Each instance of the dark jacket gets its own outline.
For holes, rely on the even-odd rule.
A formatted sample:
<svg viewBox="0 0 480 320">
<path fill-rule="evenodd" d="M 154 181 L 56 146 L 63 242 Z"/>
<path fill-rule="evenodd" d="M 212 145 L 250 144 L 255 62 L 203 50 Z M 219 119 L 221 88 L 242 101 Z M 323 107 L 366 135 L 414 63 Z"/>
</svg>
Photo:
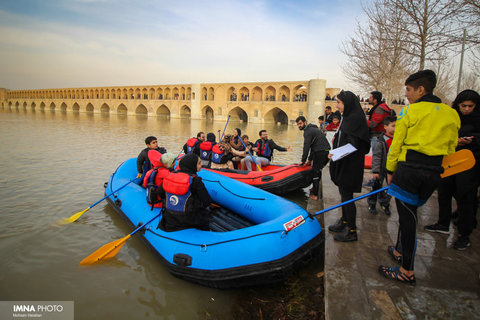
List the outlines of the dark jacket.
<svg viewBox="0 0 480 320">
<path fill-rule="evenodd" d="M 375 144 L 374 152 L 372 156 L 372 173 L 379 174 L 379 180 L 383 182 L 387 175 L 386 165 L 387 153 L 388 153 L 387 140 L 391 138 L 385 134 L 381 134 L 383 135 L 377 137 L 377 140 Z"/>
<path fill-rule="evenodd" d="M 312 160 L 314 152 L 325 150 L 330 150 L 330 146 L 328 142 L 324 133 L 320 130 L 319 130 L 317 126 L 313 124 L 309 124 L 303 129 L 304 133 L 304 139 L 303 152 L 301 160 L 302 163 L 306 162 L 308 156 L 308 160 Z"/>
<path fill-rule="evenodd" d="M 342 123 L 334 137 L 333 145 L 333 149 L 343 146 L 350 143 L 358 150 L 340 159 L 340 160 L 330 162 L 330 172 L 332 181 L 338 186 L 353 192 L 361 192 L 364 172 L 365 155 L 370 151 L 370 138 L 365 116 L 357 97 L 351 91 L 343 91 L 337 97 L 344 102 L 344 109 Z"/>
<path fill-rule="evenodd" d="M 379 135 L 385 131 L 383 123 L 384 119 L 388 116 L 393 115 L 391 110 L 386 103 L 378 104 L 371 109 L 368 114 L 368 118 L 367 123 L 370 129 L 370 135 L 372 136 Z"/>
<path fill-rule="evenodd" d="M 271 154 L 267 157 L 263 155 L 259 155 L 257 150 L 257 156 L 264 157 L 271 161 L 271 160 L 273 156 L 273 150 L 283 151 L 281 152 L 287 151 L 287 148 L 282 147 L 277 145 L 273 140 L 269 139 L 266 142 L 271 150 Z M 260 139 L 258 139 L 255 143 L 255 147 L 259 149 L 258 150 L 262 150 L 264 142 L 264 140 Z"/>
<path fill-rule="evenodd" d="M 151 149 L 147 148 L 143 149 L 140 153 L 137 158 L 137 169 L 138 173 L 144 173 L 144 166 L 146 165 L 147 167 L 145 171 L 146 172 L 151 169 L 150 160 L 149 162 L 148 155 L 148 151 L 153 149 Z M 157 149 L 152 150 L 156 150 L 162 154 L 166 153 L 167 151 L 166 149 L 162 147 L 158 147 Z"/>
</svg>

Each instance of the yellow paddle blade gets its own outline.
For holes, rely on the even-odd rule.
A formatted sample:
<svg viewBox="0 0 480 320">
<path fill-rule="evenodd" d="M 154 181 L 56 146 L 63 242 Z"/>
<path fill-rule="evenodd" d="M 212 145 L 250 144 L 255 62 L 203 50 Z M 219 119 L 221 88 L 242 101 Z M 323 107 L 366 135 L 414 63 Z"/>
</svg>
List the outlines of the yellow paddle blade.
<svg viewBox="0 0 480 320">
<path fill-rule="evenodd" d="M 259 165 L 257 163 L 257 167 L 258 171 L 263 171 Z"/>
<path fill-rule="evenodd" d="M 90 209 L 90 207 L 85 209 L 84 210 L 77 213 L 68 218 L 60 220 L 59 223 L 62 224 L 66 224 L 71 223 L 77 220 L 82 215 Z"/>
<path fill-rule="evenodd" d="M 444 167 L 444 171 L 441 175 L 442 178 L 459 173 L 460 172 L 465 171 L 472 168 L 475 164 L 475 158 L 473 154 L 470 150 L 466 149 L 461 150 L 456 152 L 443 158 L 442 166 Z"/>
<path fill-rule="evenodd" d="M 95 263 L 99 262 L 103 260 L 109 259 L 114 257 L 125 243 L 131 236 L 130 234 L 122 238 L 114 241 L 103 246 L 87 257 L 80 262 L 80 265 L 86 265 Z"/>
</svg>

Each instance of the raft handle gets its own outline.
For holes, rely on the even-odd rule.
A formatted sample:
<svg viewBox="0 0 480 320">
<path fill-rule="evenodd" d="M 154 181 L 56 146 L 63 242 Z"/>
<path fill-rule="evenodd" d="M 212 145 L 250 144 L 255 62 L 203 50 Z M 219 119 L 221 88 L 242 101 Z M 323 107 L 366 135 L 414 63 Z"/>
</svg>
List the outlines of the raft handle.
<svg viewBox="0 0 480 320">
<path fill-rule="evenodd" d="M 192 263 L 192 257 L 186 254 L 184 254 L 178 253 L 180 254 L 175 254 L 173 260 L 174 263 L 180 266 L 185 266 L 183 267 L 190 266 Z"/>
</svg>

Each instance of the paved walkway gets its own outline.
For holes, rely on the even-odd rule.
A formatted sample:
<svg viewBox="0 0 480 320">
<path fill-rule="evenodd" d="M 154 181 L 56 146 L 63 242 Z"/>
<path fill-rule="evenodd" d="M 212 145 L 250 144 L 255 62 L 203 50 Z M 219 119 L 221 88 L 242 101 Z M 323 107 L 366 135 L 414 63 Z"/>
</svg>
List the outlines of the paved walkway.
<svg viewBox="0 0 480 320">
<path fill-rule="evenodd" d="M 475 229 L 471 237 L 472 246 L 462 252 L 450 247 L 458 234 L 452 224 L 448 235 L 423 231 L 424 226 L 436 222 L 438 207 L 437 196 L 435 192 L 427 203 L 419 209 L 417 234 L 418 240 L 415 268 L 417 282 L 415 286 L 408 285 L 387 279 L 377 272 L 378 265 L 396 265 L 386 251 L 387 246 L 395 244 L 398 227 L 398 217 L 393 199 L 392 200 L 392 216 L 388 217 L 377 207 L 379 212 L 376 216 L 369 214 L 365 198 L 357 202 L 357 213 L 358 241 L 351 243 L 339 243 L 333 240 L 333 233 L 325 231 L 325 299 L 326 319 L 334 320 L 355 319 L 480 319 L 480 228 Z M 323 171 L 323 196 L 324 206 L 328 207 L 341 202 L 338 190 L 331 181 L 327 166 Z M 325 230 L 341 216 L 341 209 L 336 209 L 326 213 L 324 217 Z M 368 189 L 364 188 L 362 193 L 368 193 Z"/>
</svg>

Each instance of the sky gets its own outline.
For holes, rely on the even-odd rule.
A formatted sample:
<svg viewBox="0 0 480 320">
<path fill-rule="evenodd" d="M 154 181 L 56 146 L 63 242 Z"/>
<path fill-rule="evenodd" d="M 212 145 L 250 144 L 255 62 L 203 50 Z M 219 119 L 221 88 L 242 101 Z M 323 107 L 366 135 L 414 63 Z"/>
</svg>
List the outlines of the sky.
<svg viewBox="0 0 480 320">
<path fill-rule="evenodd" d="M 341 43 L 354 32 L 356 21 L 362 19 L 363 13 L 360 0 L 201 0 L 179 0 L 175 1 L 153 0 L 0 0 L 0 87 L 11 89 L 30 89 L 138 85 L 311 80 L 318 78 L 327 80 L 327 87 L 348 89 L 349 85 L 342 71 L 345 58 L 340 51 Z"/>
</svg>

